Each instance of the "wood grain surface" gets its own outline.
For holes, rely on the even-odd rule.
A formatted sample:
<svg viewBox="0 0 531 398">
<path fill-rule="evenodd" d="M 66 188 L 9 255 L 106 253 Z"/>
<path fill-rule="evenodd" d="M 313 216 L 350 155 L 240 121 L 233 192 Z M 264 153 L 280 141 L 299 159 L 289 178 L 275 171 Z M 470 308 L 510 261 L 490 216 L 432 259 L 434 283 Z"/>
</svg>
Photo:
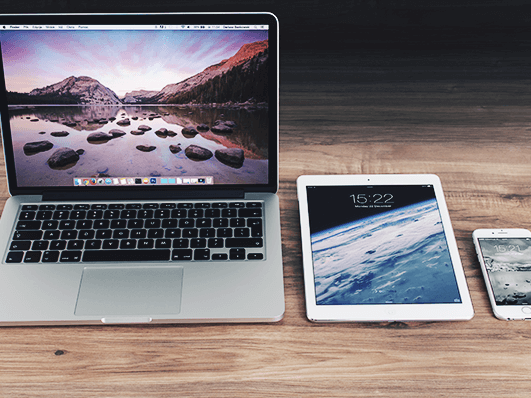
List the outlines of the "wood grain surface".
<svg viewBox="0 0 531 398">
<path fill-rule="evenodd" d="M 286 313 L 282 322 L 271 324 L 0 328 L 0 397 L 108 397 L 270 397 L 528 397 L 531 390 L 531 323 L 499 321 L 493 316 L 470 237 L 475 228 L 509 227 L 531 228 L 530 208 L 531 154 L 531 80 L 526 56 L 513 58 L 498 54 L 412 54 L 320 52 L 290 52 L 282 56 L 280 102 L 280 191 Z M 476 314 L 468 322 L 427 322 L 312 324 L 305 317 L 298 209 L 295 180 L 301 174 L 344 174 L 348 173 L 435 173 L 441 178 Z M 2 205 L 8 194 L 4 176 L 0 179 Z"/>
</svg>

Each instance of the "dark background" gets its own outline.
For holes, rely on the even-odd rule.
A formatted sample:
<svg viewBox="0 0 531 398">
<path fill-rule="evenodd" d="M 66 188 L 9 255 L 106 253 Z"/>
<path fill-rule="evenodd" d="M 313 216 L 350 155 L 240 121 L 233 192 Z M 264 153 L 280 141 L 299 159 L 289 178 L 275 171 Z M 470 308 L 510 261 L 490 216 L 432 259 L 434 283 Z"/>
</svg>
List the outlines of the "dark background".
<svg viewBox="0 0 531 398">
<path fill-rule="evenodd" d="M 530 42 L 531 6 L 529 1 L 517 0 L 502 1 L 498 0 L 355 0 L 345 1 L 323 0 L 264 0 L 257 2 L 238 0 L 181 1 L 163 0 L 140 1 L 136 0 L 0 0 L 0 13 L 70 13 L 123 12 L 250 11 L 269 11 L 275 13 L 280 20 L 281 34 L 281 52 L 297 49 L 308 50 L 337 50 L 350 51 L 358 49 L 381 49 L 434 51 L 466 51 L 482 49 L 505 51 L 527 51 Z"/>
</svg>

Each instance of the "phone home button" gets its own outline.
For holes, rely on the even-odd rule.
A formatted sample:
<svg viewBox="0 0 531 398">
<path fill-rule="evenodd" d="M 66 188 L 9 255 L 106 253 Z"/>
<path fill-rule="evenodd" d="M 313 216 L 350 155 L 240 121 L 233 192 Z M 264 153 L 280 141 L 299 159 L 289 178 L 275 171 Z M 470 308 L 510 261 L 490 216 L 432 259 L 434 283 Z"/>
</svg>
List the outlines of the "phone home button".
<svg viewBox="0 0 531 398">
<path fill-rule="evenodd" d="M 522 312 L 525 314 L 531 314 L 531 307 L 522 307 Z"/>
</svg>

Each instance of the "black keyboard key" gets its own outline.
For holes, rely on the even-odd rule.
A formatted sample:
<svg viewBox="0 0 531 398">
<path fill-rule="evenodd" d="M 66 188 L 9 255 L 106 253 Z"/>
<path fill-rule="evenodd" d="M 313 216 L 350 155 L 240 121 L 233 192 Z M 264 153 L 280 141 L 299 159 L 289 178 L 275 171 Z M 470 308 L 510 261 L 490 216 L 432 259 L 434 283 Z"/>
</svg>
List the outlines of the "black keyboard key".
<svg viewBox="0 0 531 398">
<path fill-rule="evenodd" d="M 79 229 L 83 230 L 86 229 L 92 229 L 93 225 L 93 221 L 91 220 L 78 220 L 76 224 L 76 228 Z"/>
<path fill-rule="evenodd" d="M 87 219 L 94 219 L 92 220 L 98 219 L 102 219 L 103 215 L 103 211 L 101 210 L 91 210 L 87 212 Z"/>
<path fill-rule="evenodd" d="M 143 209 L 157 209 L 159 208 L 159 204 L 157 203 L 146 203 L 143 205 Z"/>
<path fill-rule="evenodd" d="M 213 239 L 208 239 L 208 247 L 211 248 L 223 248 L 224 246 L 224 240 L 219 238 L 211 238 Z"/>
<path fill-rule="evenodd" d="M 136 217 L 144 219 L 149 219 L 153 218 L 153 210 L 139 210 Z"/>
<path fill-rule="evenodd" d="M 61 231 L 59 230 L 46 230 L 43 235 L 43 239 L 48 240 L 55 240 L 60 238 L 60 235 Z"/>
<path fill-rule="evenodd" d="M 229 238 L 233 236 L 232 233 L 232 229 L 230 228 L 220 228 L 218 229 L 217 230 L 217 237 L 220 238 Z"/>
<path fill-rule="evenodd" d="M 162 229 L 152 229 L 148 230 L 148 238 L 154 239 L 163 238 L 164 236 L 164 230 Z"/>
<path fill-rule="evenodd" d="M 59 224 L 59 222 L 57 221 L 43 221 L 42 224 L 41 228 L 44 230 L 54 230 L 58 228 Z"/>
<path fill-rule="evenodd" d="M 76 230 L 64 230 L 61 234 L 61 239 L 65 239 L 70 240 L 77 239 L 78 231 Z"/>
<path fill-rule="evenodd" d="M 240 209 L 238 213 L 239 217 L 249 218 L 252 217 L 262 217 L 262 209 L 258 208 L 247 208 L 245 209 Z"/>
<path fill-rule="evenodd" d="M 94 229 L 108 229 L 110 225 L 110 221 L 108 220 L 95 220 L 93 226 Z"/>
<path fill-rule="evenodd" d="M 263 239 L 261 238 L 227 238 L 225 241 L 225 246 L 229 248 L 250 248 L 263 247 Z"/>
<path fill-rule="evenodd" d="M 199 236 L 203 238 L 214 238 L 216 233 L 214 228 L 204 228 L 204 229 L 200 229 Z"/>
<path fill-rule="evenodd" d="M 170 239 L 157 239 L 155 242 L 155 248 L 159 249 L 166 248 L 171 248 L 172 246 L 172 240 Z"/>
<path fill-rule="evenodd" d="M 165 203 L 161 204 L 160 208 L 163 209 L 172 209 L 176 208 L 176 204 L 174 203 Z"/>
<path fill-rule="evenodd" d="M 57 262 L 59 258 L 59 251 L 45 251 L 42 256 L 41 262 Z"/>
<path fill-rule="evenodd" d="M 246 205 L 246 207 L 251 208 L 257 208 L 262 207 L 262 203 L 260 202 L 247 202 Z"/>
<path fill-rule="evenodd" d="M 180 238 L 181 236 L 181 230 L 179 229 L 167 229 L 165 232 L 165 238 Z"/>
<path fill-rule="evenodd" d="M 245 249 L 230 249 L 229 254 L 229 258 L 232 260 L 243 260 L 246 258 L 246 254 Z"/>
<path fill-rule="evenodd" d="M 65 241 L 53 240 L 55 241 L 51 241 L 49 247 L 50 250 L 64 250 L 66 247 L 66 241 Z"/>
<path fill-rule="evenodd" d="M 188 248 L 189 246 L 189 240 L 187 239 L 174 239 L 173 242 L 173 248 Z"/>
<path fill-rule="evenodd" d="M 49 241 L 43 240 L 39 241 L 34 241 L 30 250 L 39 251 L 47 250 L 49 245 Z"/>
<path fill-rule="evenodd" d="M 70 216 L 70 212 L 68 211 L 55 211 L 52 218 L 55 220 L 64 220 L 69 218 Z"/>
<path fill-rule="evenodd" d="M 41 221 L 19 221 L 17 224 L 16 229 L 19 230 L 39 230 L 41 227 Z"/>
<path fill-rule="evenodd" d="M 67 230 L 74 229 L 76 224 L 76 221 L 72 220 L 64 220 L 59 222 L 59 229 L 63 230 Z"/>
<path fill-rule="evenodd" d="M 70 240 L 67 245 L 67 249 L 70 250 L 79 250 L 83 249 L 84 243 L 84 241 L 82 240 Z"/>
<path fill-rule="evenodd" d="M 164 219 L 163 221 L 162 219 L 161 227 L 164 228 L 177 228 L 178 224 L 178 221 L 175 219 Z"/>
<path fill-rule="evenodd" d="M 23 205 L 22 208 L 23 211 L 33 211 L 38 210 L 38 206 L 36 205 Z"/>
<path fill-rule="evenodd" d="M 81 256 L 82 252 L 80 251 L 62 251 L 60 257 L 60 262 L 78 262 L 81 260 Z"/>
<path fill-rule="evenodd" d="M 24 252 L 9 252 L 6 258 L 6 263 L 21 263 L 24 255 Z"/>
<path fill-rule="evenodd" d="M 118 249 L 120 241 L 118 240 L 105 240 L 104 242 L 103 240 L 102 248 L 106 250 L 109 250 Z"/>
<path fill-rule="evenodd" d="M 172 210 L 171 215 L 172 218 L 186 218 L 187 216 L 187 210 L 183 209 L 174 209 L 176 210 Z"/>
<path fill-rule="evenodd" d="M 235 228 L 234 231 L 234 237 L 239 238 L 245 238 L 250 236 L 250 232 L 249 228 Z"/>
<path fill-rule="evenodd" d="M 78 235 L 78 239 L 86 240 L 91 239 L 93 239 L 95 235 L 95 231 L 93 230 L 80 230 Z"/>
<path fill-rule="evenodd" d="M 247 226 L 250 227 L 258 227 L 262 228 L 262 220 L 258 218 L 251 218 L 247 219 Z"/>
<path fill-rule="evenodd" d="M 90 205 L 86 204 L 77 204 L 75 205 L 74 206 L 74 210 L 88 210 L 90 209 Z"/>
<path fill-rule="evenodd" d="M 19 214 L 19 220 L 32 220 L 35 218 L 36 214 L 36 212 L 34 211 L 24 211 Z"/>
<path fill-rule="evenodd" d="M 223 218 L 228 218 L 237 217 L 238 213 L 237 209 L 231 208 L 227 209 L 222 209 L 222 211 L 221 213 Z"/>
<path fill-rule="evenodd" d="M 190 249 L 174 249 L 172 252 L 172 260 L 177 260 L 175 261 L 183 260 L 187 260 L 187 261 L 192 259 L 193 251 Z"/>
<path fill-rule="evenodd" d="M 102 230 L 97 230 L 96 233 L 95 238 L 98 239 L 109 239 L 112 237 L 112 233 L 113 231 L 109 229 L 100 229 Z"/>
<path fill-rule="evenodd" d="M 135 249 L 137 244 L 137 240 L 133 239 L 122 239 L 120 243 L 120 249 Z"/>
<path fill-rule="evenodd" d="M 245 227 L 246 225 L 246 220 L 243 218 L 233 218 L 231 219 L 230 220 L 230 227 L 234 228 L 239 227 Z"/>
<path fill-rule="evenodd" d="M 92 204 L 91 207 L 92 210 L 103 210 L 107 209 L 107 205 L 105 204 Z"/>
<path fill-rule="evenodd" d="M 219 208 L 217 209 L 223 208 L 227 208 L 228 206 L 228 204 L 226 203 L 213 203 L 212 206 L 212 208 Z"/>
<path fill-rule="evenodd" d="M 113 229 L 125 229 L 127 226 L 127 220 L 112 220 L 110 224 L 110 228 Z"/>
<path fill-rule="evenodd" d="M 146 237 L 147 233 L 148 232 L 144 229 L 135 229 L 131 230 L 131 236 L 129 236 L 133 239 L 142 239 Z"/>
<path fill-rule="evenodd" d="M 202 219 L 198 219 L 196 222 L 196 227 L 201 228 L 210 228 L 212 225 L 212 220 L 203 218 Z"/>
<path fill-rule="evenodd" d="M 183 238 L 194 238 L 198 237 L 198 230 L 196 229 L 187 228 L 182 230 L 182 234 Z"/>
<path fill-rule="evenodd" d="M 123 204 L 110 204 L 108 208 L 111 210 L 118 210 L 125 209 L 125 205 Z"/>
<path fill-rule="evenodd" d="M 229 207 L 234 208 L 241 208 L 245 207 L 245 203 L 243 202 L 234 202 L 229 204 Z"/>
<path fill-rule="evenodd" d="M 218 228 L 225 228 L 229 226 L 229 220 L 227 219 L 222 218 L 218 218 L 213 220 L 213 227 Z"/>
<path fill-rule="evenodd" d="M 70 219 L 77 220 L 81 220 L 86 218 L 86 216 L 87 212 L 83 210 L 75 210 L 70 213 Z"/>
<path fill-rule="evenodd" d="M 83 262 L 97 262 L 101 261 L 105 262 L 110 261 L 162 261 L 170 259 L 170 249 L 152 250 L 137 250 L 115 250 L 99 251 L 85 250 L 83 256 Z"/>
<path fill-rule="evenodd" d="M 205 212 L 205 217 L 212 218 L 219 218 L 221 214 L 221 213 L 220 209 L 207 209 Z"/>
<path fill-rule="evenodd" d="M 136 218 L 137 214 L 137 212 L 138 211 L 129 209 L 130 210 L 123 210 L 121 213 L 121 218 L 124 219 L 132 219 Z"/>
<path fill-rule="evenodd" d="M 192 219 L 181 219 L 179 222 L 179 227 L 182 228 L 193 228 L 195 225 L 195 221 Z"/>
<path fill-rule="evenodd" d="M 196 203 L 194 207 L 197 209 L 205 209 L 210 208 L 210 203 Z"/>
<path fill-rule="evenodd" d="M 87 240 L 85 244 L 85 250 L 97 250 L 101 248 L 102 242 L 101 240 L 94 240 L 90 239 L 92 240 Z"/>
<path fill-rule="evenodd" d="M 213 253 L 211 259 L 214 260 L 226 260 L 228 259 L 228 255 L 225 253 Z"/>
<path fill-rule="evenodd" d="M 202 218 L 204 213 L 205 212 L 201 209 L 192 209 L 188 211 L 188 217 L 191 218 Z"/>
<path fill-rule="evenodd" d="M 190 240 L 190 247 L 193 248 L 205 248 L 207 243 L 206 239 L 199 238 L 195 238 Z"/>
<path fill-rule="evenodd" d="M 55 205 L 46 205 L 42 204 L 39 206 L 39 210 L 44 211 L 56 210 L 55 209 Z"/>
<path fill-rule="evenodd" d="M 24 231 L 17 231 L 14 233 L 13 240 L 41 240 L 43 233 L 43 231 L 31 230 L 28 230 Z"/>
<path fill-rule="evenodd" d="M 140 204 L 127 204 L 126 207 L 126 209 L 141 209 L 142 207 L 142 205 Z"/>
<path fill-rule="evenodd" d="M 179 203 L 177 207 L 181 209 L 190 209 L 194 207 L 193 203 Z"/>
<path fill-rule="evenodd" d="M 120 210 L 106 210 L 103 215 L 103 218 L 106 219 L 115 219 L 120 218 L 121 213 Z"/>
<path fill-rule="evenodd" d="M 264 257 L 262 253 L 250 253 L 247 255 L 247 259 L 250 260 L 260 260 Z"/>
<path fill-rule="evenodd" d="M 171 211 L 169 210 L 156 210 L 153 217 L 161 219 L 169 218 L 171 214 Z"/>
<path fill-rule="evenodd" d="M 127 223 L 127 228 L 132 229 L 140 229 L 144 227 L 144 220 L 138 219 L 129 219 Z"/>
<path fill-rule="evenodd" d="M 29 251 L 25 253 L 24 262 L 27 263 L 37 263 L 40 261 L 42 252 L 38 251 Z"/>
<path fill-rule="evenodd" d="M 31 245 L 31 241 L 13 241 L 10 246 L 10 250 L 16 250 L 14 251 L 20 250 L 25 251 L 30 249 Z"/>
<path fill-rule="evenodd" d="M 52 218 L 53 214 L 53 212 L 51 211 L 38 211 L 36 214 L 36 215 L 35 219 L 40 220 L 48 220 Z"/>
<path fill-rule="evenodd" d="M 116 239 L 125 239 L 129 238 L 129 230 L 125 229 L 118 229 L 113 231 L 113 238 Z"/>
<path fill-rule="evenodd" d="M 57 210 L 71 210 L 73 209 L 73 205 L 69 205 L 67 204 L 65 205 L 57 205 Z"/>
<path fill-rule="evenodd" d="M 153 248 L 154 246 L 154 240 L 152 239 L 142 239 L 138 241 L 138 248 L 141 249 L 146 249 Z"/>
<path fill-rule="evenodd" d="M 160 228 L 161 224 L 161 220 L 157 219 L 148 219 L 146 220 L 145 221 L 144 228 L 149 229 L 156 228 Z"/>
<path fill-rule="evenodd" d="M 251 235 L 249 236 L 253 237 L 258 238 L 263 236 L 262 228 L 260 227 L 253 227 L 249 230 L 251 230 Z"/>
<path fill-rule="evenodd" d="M 210 258 L 210 250 L 208 249 L 196 249 L 194 252 L 194 260 L 198 261 L 205 260 L 209 260 Z"/>
</svg>

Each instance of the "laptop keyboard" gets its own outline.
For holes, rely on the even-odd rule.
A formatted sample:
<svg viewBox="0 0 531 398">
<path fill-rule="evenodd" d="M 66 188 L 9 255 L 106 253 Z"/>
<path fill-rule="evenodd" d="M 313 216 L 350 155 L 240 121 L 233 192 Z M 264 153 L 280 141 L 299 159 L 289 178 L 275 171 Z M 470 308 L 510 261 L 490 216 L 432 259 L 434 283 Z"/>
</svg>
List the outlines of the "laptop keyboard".
<svg viewBox="0 0 531 398">
<path fill-rule="evenodd" d="M 258 260 L 264 259 L 263 218 L 262 202 L 252 201 L 228 202 L 203 202 L 165 203 L 59 204 L 27 204 L 22 206 L 5 261 L 7 263 L 63 263 L 80 262 L 151 261 Z"/>
</svg>

